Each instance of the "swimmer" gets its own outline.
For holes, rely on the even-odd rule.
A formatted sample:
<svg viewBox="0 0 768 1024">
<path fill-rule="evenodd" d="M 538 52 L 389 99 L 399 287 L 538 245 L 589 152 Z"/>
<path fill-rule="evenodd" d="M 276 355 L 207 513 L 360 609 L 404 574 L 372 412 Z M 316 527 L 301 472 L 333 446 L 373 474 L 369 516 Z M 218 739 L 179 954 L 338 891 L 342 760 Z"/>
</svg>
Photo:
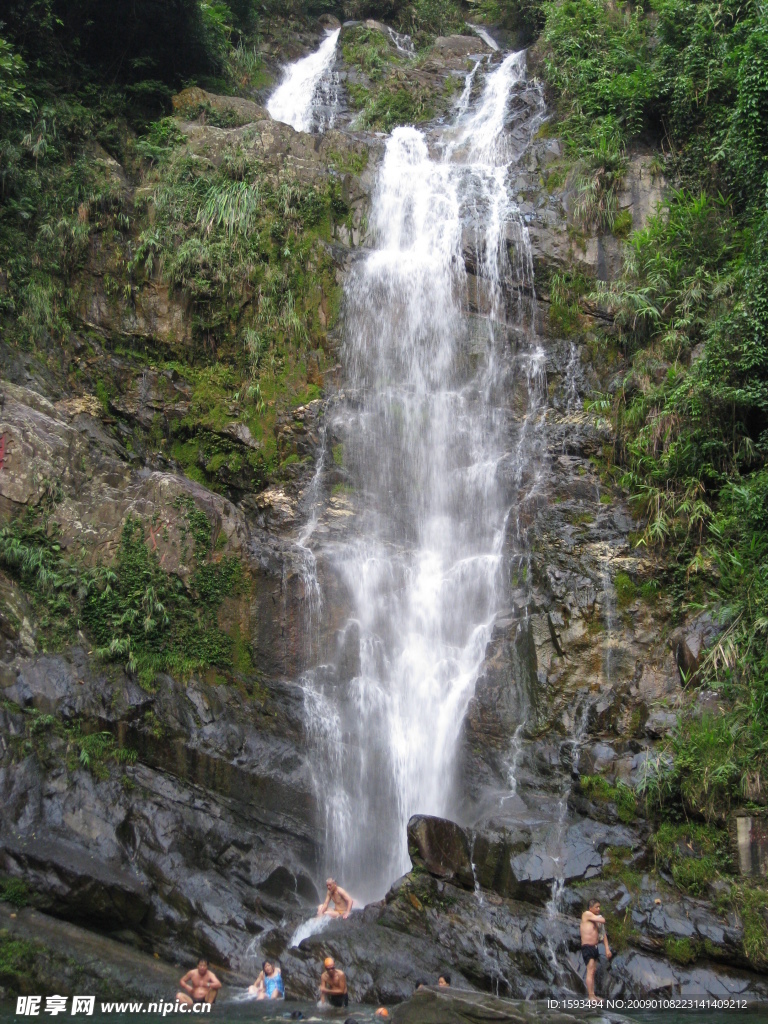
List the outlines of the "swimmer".
<svg viewBox="0 0 768 1024">
<path fill-rule="evenodd" d="M 319 989 L 320 993 L 320 1003 L 337 1007 L 346 1007 L 348 1003 L 348 993 L 346 977 L 343 972 L 335 968 L 335 963 L 332 957 L 327 957 L 324 961 L 324 971 L 321 976 Z"/>
<path fill-rule="evenodd" d="M 262 970 L 253 985 L 249 987 L 249 993 L 259 1000 L 270 999 L 284 999 L 284 987 L 280 968 L 275 966 L 269 961 L 264 961 Z"/>
</svg>

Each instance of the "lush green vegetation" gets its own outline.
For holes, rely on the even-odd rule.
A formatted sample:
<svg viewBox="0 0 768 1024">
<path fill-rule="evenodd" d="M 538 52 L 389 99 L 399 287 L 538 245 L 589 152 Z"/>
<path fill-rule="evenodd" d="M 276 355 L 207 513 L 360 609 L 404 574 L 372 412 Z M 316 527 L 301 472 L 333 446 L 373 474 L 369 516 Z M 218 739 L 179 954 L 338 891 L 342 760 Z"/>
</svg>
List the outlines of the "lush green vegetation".
<svg viewBox="0 0 768 1024">
<path fill-rule="evenodd" d="M 708 883 L 714 879 L 720 871 L 726 871 L 730 868 L 729 839 L 727 832 L 714 826 L 688 822 L 676 824 L 664 822 L 652 838 L 651 843 L 659 866 L 670 872 L 676 884 L 691 895 L 702 895 L 706 890 Z"/>
<path fill-rule="evenodd" d="M 628 237 L 624 276 L 596 296 L 612 308 L 631 370 L 614 395 L 601 397 L 602 412 L 612 408 L 617 427 L 616 468 L 649 523 L 642 543 L 670 548 L 668 586 L 678 611 L 712 607 L 724 630 L 698 677 L 721 692 L 723 716 L 687 719 L 672 744 L 673 759 L 660 759 L 650 790 L 671 810 L 676 806 L 712 820 L 764 789 L 768 770 L 768 620 L 764 614 L 768 597 L 768 293 L 768 42 L 765 6 L 757 0 L 690 3 L 683 0 L 648 0 L 644 3 L 610 3 L 605 0 L 549 0 L 528 4 L 510 0 L 485 7 L 510 19 L 526 17 L 543 30 L 535 52 L 558 112 L 548 130 L 565 140 L 564 170 L 578 188 L 577 214 L 585 226 L 626 235 L 626 225 L 617 223 L 617 196 L 633 144 L 653 142 L 659 152 L 650 169 L 671 184 L 666 202 L 645 228 Z M 555 316 L 578 328 L 578 288 L 566 280 L 555 282 Z"/>
<path fill-rule="evenodd" d="M 217 613 L 224 598 L 245 586 L 241 562 L 235 558 L 213 558 L 211 526 L 205 514 L 189 499 L 176 502 L 183 524 L 184 548 L 181 558 L 192 566 L 187 582 L 162 568 L 156 551 L 146 543 L 144 526 L 134 519 L 127 519 L 114 565 L 87 567 L 84 552 L 75 555 L 63 550 L 54 521 L 39 509 L 30 511 L 0 529 L 0 563 L 16 578 L 33 603 L 39 625 L 39 640 L 44 649 L 53 649 L 75 641 L 79 630 L 85 630 L 103 660 L 122 662 L 143 686 L 150 689 L 158 672 L 169 671 L 182 678 L 205 668 L 233 669 L 239 656 L 235 640 L 218 627 Z M 85 765 L 92 757 L 97 762 L 112 754 L 109 733 L 99 738 L 83 737 L 78 754 Z"/>
</svg>

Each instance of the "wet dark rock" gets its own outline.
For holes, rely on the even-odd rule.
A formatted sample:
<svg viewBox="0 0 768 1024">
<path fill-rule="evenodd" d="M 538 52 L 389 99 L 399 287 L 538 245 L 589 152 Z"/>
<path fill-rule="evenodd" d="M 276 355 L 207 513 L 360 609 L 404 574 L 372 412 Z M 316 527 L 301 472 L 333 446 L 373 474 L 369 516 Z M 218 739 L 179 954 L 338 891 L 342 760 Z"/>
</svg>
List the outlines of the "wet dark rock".
<svg viewBox="0 0 768 1024">
<path fill-rule="evenodd" d="M 111 930 L 137 927 L 148 914 L 151 902 L 147 880 L 133 871 L 102 858 L 103 844 L 95 842 L 87 848 L 68 841 L 35 834 L 19 840 L 0 832 L 0 870 L 7 875 L 22 877 L 27 885 L 40 895 L 39 906 L 43 909 L 72 920 Z"/>
<path fill-rule="evenodd" d="M 8 904 L 0 903 L 0 938 L 31 944 L 32 954 L 25 958 L 22 969 L 9 971 L 4 977 L 4 983 L 11 995 L 51 993 L 66 995 L 88 993 L 103 998 L 133 998 L 149 1000 L 173 1000 L 181 976 L 189 966 L 173 966 L 121 942 L 29 908 L 15 909 Z"/>
<path fill-rule="evenodd" d="M 469 843 L 465 831 L 453 822 L 432 816 L 413 816 L 408 823 L 408 842 L 409 852 L 414 866 L 421 866 L 435 876 L 447 881 L 453 881 L 469 889 L 474 888 L 474 881 Z"/>
<path fill-rule="evenodd" d="M 516 1002 L 485 994 L 425 989 L 417 992 L 406 1002 L 398 1006 L 392 1014 L 393 1024 L 485 1024 L 491 1020 L 500 1024 L 533 1024 L 538 1021 L 544 1024 L 567 1024 L 583 1019 L 561 1011 L 544 1009 L 541 1005 Z M 600 1012 L 600 1021 L 617 1022 L 622 1019 L 618 1015 Z"/>
<path fill-rule="evenodd" d="M 518 890 L 518 882 L 512 870 L 512 858 L 526 850 L 530 847 L 532 839 L 531 829 L 524 825 L 513 825 L 509 828 L 502 822 L 483 822 L 483 830 L 475 833 L 472 849 L 472 860 L 476 880 L 481 887 L 504 896 L 513 896 Z"/>
</svg>

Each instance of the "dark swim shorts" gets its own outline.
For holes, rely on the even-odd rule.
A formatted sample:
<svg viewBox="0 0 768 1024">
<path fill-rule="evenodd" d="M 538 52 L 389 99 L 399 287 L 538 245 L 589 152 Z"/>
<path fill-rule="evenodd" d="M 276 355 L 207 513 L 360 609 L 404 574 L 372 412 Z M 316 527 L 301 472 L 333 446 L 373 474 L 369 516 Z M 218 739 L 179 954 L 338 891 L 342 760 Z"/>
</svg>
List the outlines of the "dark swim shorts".
<svg viewBox="0 0 768 1024">
<path fill-rule="evenodd" d="M 597 945 L 583 945 L 581 948 L 581 952 L 585 965 L 588 965 L 590 960 L 594 960 L 599 961 L 599 949 Z"/>
<path fill-rule="evenodd" d="M 338 1007 L 346 1007 L 348 1004 L 348 993 L 342 994 L 332 994 L 327 997 L 331 1006 Z"/>
</svg>

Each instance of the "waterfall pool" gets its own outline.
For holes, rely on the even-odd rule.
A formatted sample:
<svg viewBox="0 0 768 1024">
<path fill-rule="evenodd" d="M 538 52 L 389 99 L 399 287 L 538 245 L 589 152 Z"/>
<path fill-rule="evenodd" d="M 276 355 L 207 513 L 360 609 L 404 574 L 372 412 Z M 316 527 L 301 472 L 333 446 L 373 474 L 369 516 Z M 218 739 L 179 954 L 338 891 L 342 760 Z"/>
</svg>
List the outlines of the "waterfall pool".
<svg viewBox="0 0 768 1024">
<path fill-rule="evenodd" d="M 286 1021 L 297 1020 L 315 1023 L 325 1021 L 342 1022 L 352 1017 L 359 1024 L 376 1024 L 380 1019 L 375 1016 L 376 1007 L 371 1004 L 351 1004 L 345 1009 L 320 1009 L 315 1003 L 289 1000 L 275 1004 L 254 1001 L 237 1003 L 230 1000 L 217 1004 L 211 1014 L 205 1014 L 202 1019 L 214 1020 L 222 1024 L 238 1024 L 252 1020 L 282 1024 Z M 664 1010 L 636 1012 L 611 1010 L 605 1016 L 597 1010 L 569 1010 L 563 1012 L 575 1020 L 592 1021 L 596 1024 L 618 1024 L 622 1020 L 645 1024 L 725 1024 L 726 1020 L 745 1024 L 764 1024 L 768 1019 L 768 1007 L 728 1011 Z M 162 1014 L 148 1013 L 106 1013 L 101 1011 L 99 999 L 94 1015 L 83 1018 L 94 1024 L 133 1024 L 140 1019 L 162 1019 Z M 523 1004 L 505 1000 L 504 1004 L 512 1010 L 518 1006 L 525 1007 L 527 1020 L 532 1024 L 539 1018 L 546 1024 L 554 1011 L 543 1001 Z M 29 1021 L 29 1017 L 17 1015 L 15 1000 L 0 1000 L 0 1024 L 19 1024 Z M 493 1018 L 499 1024 L 512 1024 L 516 1017 L 502 1015 Z M 564 1014 L 559 1020 L 564 1024 L 570 1018 Z M 168 1013 L 167 1018 L 179 1019 L 178 1015 Z M 417 1023 L 409 1016 L 409 1024 Z M 41 1013 L 46 1020 L 51 1018 Z"/>
</svg>

